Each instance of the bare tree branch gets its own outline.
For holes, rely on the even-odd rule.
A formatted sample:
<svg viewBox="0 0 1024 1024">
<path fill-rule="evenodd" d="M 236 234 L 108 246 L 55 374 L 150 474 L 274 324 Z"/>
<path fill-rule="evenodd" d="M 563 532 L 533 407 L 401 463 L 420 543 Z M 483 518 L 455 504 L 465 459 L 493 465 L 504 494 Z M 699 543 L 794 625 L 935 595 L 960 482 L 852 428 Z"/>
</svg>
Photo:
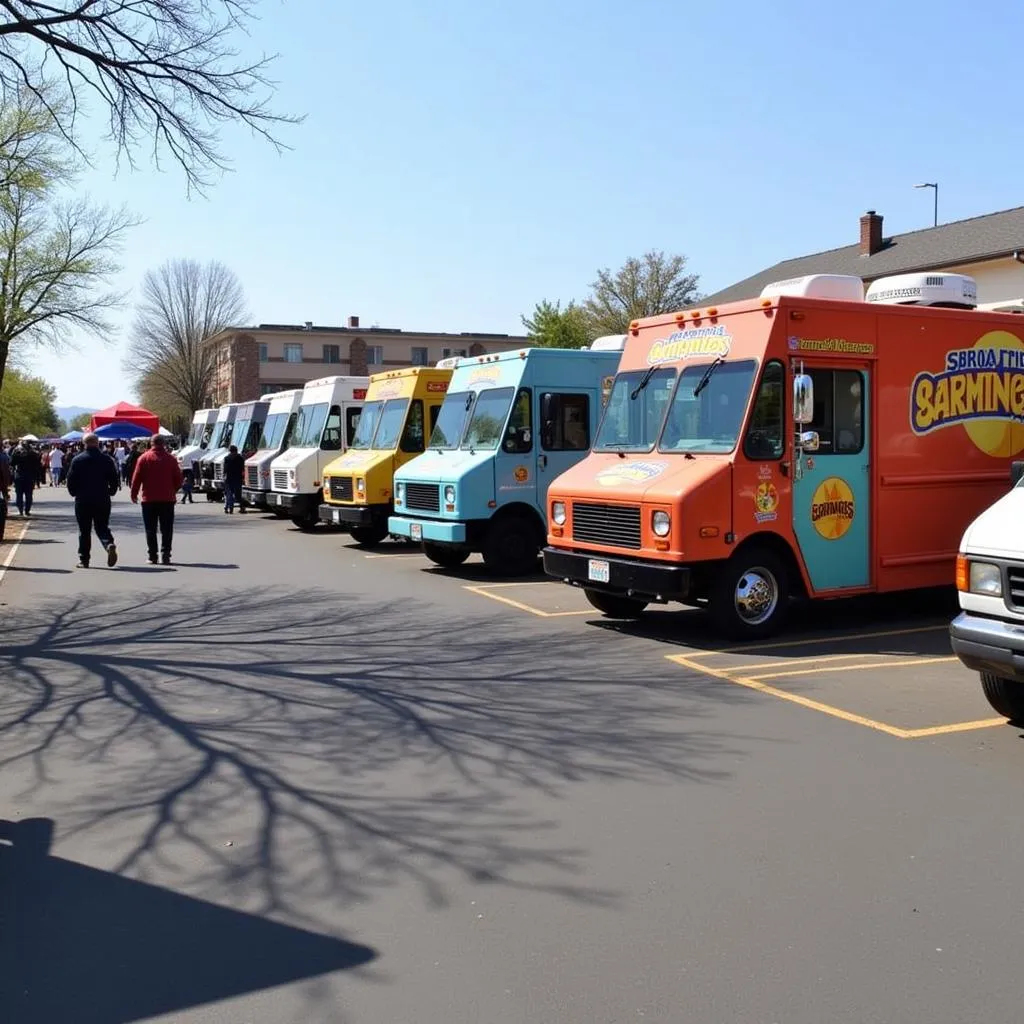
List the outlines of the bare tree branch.
<svg viewBox="0 0 1024 1024">
<path fill-rule="evenodd" d="M 47 91 L 37 81 L 55 67 L 72 100 L 65 107 L 47 107 L 63 135 L 74 142 L 79 93 L 97 96 L 108 117 L 108 137 L 133 168 L 140 148 L 147 147 L 157 168 L 167 155 L 184 170 L 189 188 L 201 191 L 229 164 L 218 146 L 221 126 L 241 122 L 280 151 L 284 146 L 273 134 L 280 126 L 299 123 L 303 119 L 273 112 L 269 104 L 276 84 L 266 76 L 274 55 L 247 60 L 230 44 L 255 18 L 256 0 L 71 0 L 43 4 L 37 0 L 0 0 L 0 92 L 7 98 L 29 88 L 47 106 Z"/>
</svg>

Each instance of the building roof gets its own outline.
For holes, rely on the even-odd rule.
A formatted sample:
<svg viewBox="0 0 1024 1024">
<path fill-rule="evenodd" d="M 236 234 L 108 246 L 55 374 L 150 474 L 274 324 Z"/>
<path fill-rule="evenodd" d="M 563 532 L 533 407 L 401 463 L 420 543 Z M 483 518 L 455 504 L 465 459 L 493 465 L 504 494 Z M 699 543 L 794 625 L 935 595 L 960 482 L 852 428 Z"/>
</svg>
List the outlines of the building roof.
<svg viewBox="0 0 1024 1024">
<path fill-rule="evenodd" d="M 871 255 L 864 254 L 858 243 L 781 262 L 702 299 L 702 303 L 723 303 L 757 296 L 766 285 L 775 281 L 821 273 L 854 275 L 870 281 L 886 275 L 929 269 L 936 269 L 1004 257 L 1024 248 L 1024 206 L 884 238 L 880 250 Z"/>
</svg>

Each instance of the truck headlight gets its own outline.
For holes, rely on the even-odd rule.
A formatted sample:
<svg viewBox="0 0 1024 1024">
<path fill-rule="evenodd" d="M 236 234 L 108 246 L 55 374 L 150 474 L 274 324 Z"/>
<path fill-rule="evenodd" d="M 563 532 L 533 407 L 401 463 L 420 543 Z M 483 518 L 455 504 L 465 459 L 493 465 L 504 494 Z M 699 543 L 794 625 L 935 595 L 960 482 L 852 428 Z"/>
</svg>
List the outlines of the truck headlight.
<svg viewBox="0 0 1024 1024">
<path fill-rule="evenodd" d="M 560 526 L 564 525 L 566 518 L 566 507 L 564 502 L 560 501 L 553 501 L 551 508 L 551 516 L 554 524 Z"/>
<path fill-rule="evenodd" d="M 295 485 L 295 470 L 288 470 L 288 479 L 290 487 Z"/>
<path fill-rule="evenodd" d="M 659 510 L 653 512 L 652 519 L 652 529 L 655 535 L 659 537 L 667 537 L 671 528 L 671 518 L 669 513 L 664 511 Z"/>
<path fill-rule="evenodd" d="M 355 488 L 357 493 L 363 494 L 365 491 L 365 478 L 356 478 L 355 483 Z"/>
<path fill-rule="evenodd" d="M 1003 592 L 1000 567 L 991 563 L 977 562 L 971 561 L 969 568 L 969 589 L 971 593 L 996 597 L 1001 597 Z"/>
<path fill-rule="evenodd" d="M 396 504 L 400 504 L 404 503 L 405 490 L 405 486 L 404 482 L 395 482 L 395 500 Z"/>
<path fill-rule="evenodd" d="M 456 491 L 454 485 L 446 485 L 444 489 L 444 499 L 446 504 L 454 504 L 455 502 Z"/>
</svg>

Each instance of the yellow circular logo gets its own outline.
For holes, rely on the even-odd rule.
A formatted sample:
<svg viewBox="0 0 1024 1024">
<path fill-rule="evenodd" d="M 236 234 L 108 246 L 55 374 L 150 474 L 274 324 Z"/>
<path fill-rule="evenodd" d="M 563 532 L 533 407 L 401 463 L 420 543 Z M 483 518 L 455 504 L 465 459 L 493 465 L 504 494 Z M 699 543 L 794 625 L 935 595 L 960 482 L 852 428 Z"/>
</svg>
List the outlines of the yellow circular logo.
<svg viewBox="0 0 1024 1024">
<path fill-rule="evenodd" d="M 841 538 L 849 529 L 855 517 L 855 502 L 853 492 L 845 481 L 837 477 L 831 477 L 826 479 L 818 486 L 813 495 L 811 507 L 811 521 L 818 534 L 829 541 Z"/>
<path fill-rule="evenodd" d="M 1024 424 L 1006 419 L 978 419 L 965 423 L 965 430 L 971 440 L 980 450 L 993 457 L 1014 457 L 1024 449 Z M 1024 348 L 1016 336 L 1006 331 L 993 331 L 983 336 L 975 345 L 975 349 L 991 349 L 1020 351 Z"/>
<path fill-rule="evenodd" d="M 605 487 L 643 483 L 660 475 L 667 466 L 663 463 L 640 462 L 615 465 L 603 470 L 596 475 L 596 482 Z"/>
</svg>

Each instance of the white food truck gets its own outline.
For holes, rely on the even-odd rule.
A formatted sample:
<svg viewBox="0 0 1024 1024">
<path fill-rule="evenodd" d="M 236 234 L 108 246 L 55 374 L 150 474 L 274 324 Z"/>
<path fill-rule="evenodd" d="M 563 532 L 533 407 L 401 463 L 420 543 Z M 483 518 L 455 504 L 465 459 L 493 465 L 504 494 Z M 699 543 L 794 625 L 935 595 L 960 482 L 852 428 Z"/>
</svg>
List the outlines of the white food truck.
<svg viewBox="0 0 1024 1024">
<path fill-rule="evenodd" d="M 205 451 L 211 439 L 218 413 L 218 409 L 200 409 L 194 413 L 191 428 L 185 444 L 176 454 L 179 464 L 183 471 L 192 470 L 194 479 L 198 476 L 195 465 Z"/>
<path fill-rule="evenodd" d="M 270 395 L 268 414 L 260 437 L 257 442 L 257 449 L 246 461 L 242 497 L 246 504 L 262 509 L 267 509 L 267 497 L 271 484 L 271 462 L 289 448 L 303 391 L 299 388 Z"/>
<path fill-rule="evenodd" d="M 208 501 L 220 500 L 222 489 L 214 480 L 214 460 L 226 453 L 231 440 L 240 403 L 229 403 L 219 407 L 212 437 L 206 450 L 196 464 L 195 489 L 205 491 Z"/>
</svg>

